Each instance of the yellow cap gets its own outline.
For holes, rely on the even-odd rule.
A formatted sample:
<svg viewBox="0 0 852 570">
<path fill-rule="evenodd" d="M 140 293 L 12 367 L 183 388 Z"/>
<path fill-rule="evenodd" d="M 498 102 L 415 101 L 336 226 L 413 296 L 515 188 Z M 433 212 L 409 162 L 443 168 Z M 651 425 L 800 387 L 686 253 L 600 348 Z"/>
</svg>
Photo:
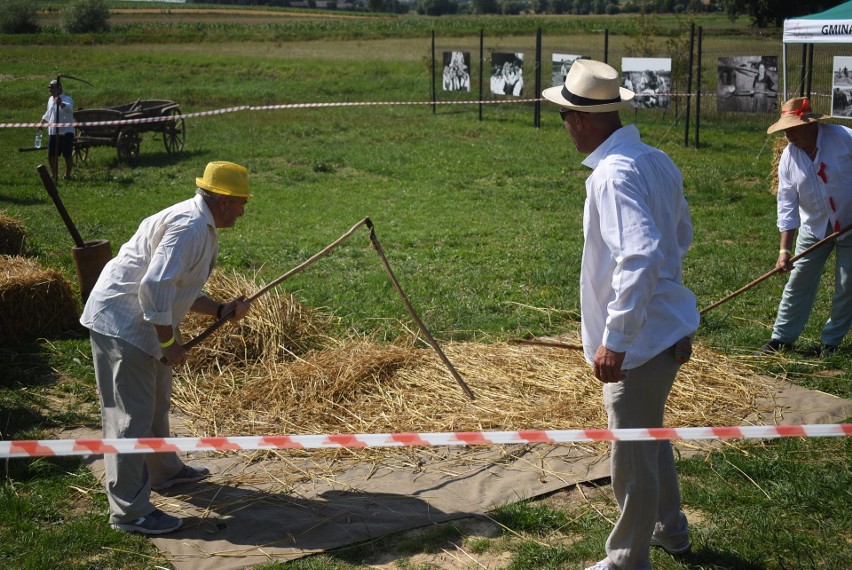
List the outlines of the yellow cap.
<svg viewBox="0 0 852 570">
<path fill-rule="evenodd" d="M 216 193 L 229 196 L 248 198 L 250 196 L 248 185 L 248 172 L 246 168 L 235 163 L 223 161 L 209 162 L 202 178 L 196 178 L 196 183 L 198 187 Z"/>
</svg>

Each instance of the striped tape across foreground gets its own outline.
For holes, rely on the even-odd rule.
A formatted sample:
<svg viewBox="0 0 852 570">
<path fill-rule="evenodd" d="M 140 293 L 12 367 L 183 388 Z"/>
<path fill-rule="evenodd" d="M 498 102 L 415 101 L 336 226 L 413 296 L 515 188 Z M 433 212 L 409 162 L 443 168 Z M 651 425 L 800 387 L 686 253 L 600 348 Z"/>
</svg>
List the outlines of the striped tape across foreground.
<svg viewBox="0 0 852 570">
<path fill-rule="evenodd" d="M 214 437 L 189 438 L 87 439 L 0 441 L 0 458 L 102 454 L 287 449 L 309 449 L 355 447 L 401 447 L 406 446 L 495 445 L 541 443 L 564 443 L 610 441 L 694 440 L 731 439 L 761 439 L 787 437 L 835 437 L 852 435 L 852 424 L 810 424 L 802 425 L 628 429 L 544 430 L 518 431 L 421 433 L 308 435 Z"/>
</svg>

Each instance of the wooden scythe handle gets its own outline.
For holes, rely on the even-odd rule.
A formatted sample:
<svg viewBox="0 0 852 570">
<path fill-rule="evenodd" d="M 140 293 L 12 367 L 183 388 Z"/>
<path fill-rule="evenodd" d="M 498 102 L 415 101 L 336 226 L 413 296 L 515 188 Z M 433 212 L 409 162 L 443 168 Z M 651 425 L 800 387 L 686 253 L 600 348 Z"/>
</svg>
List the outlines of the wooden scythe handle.
<svg viewBox="0 0 852 570">
<path fill-rule="evenodd" d="M 780 271 L 780 269 L 775 268 L 734 292 L 701 310 L 699 314 L 703 315 L 713 309 L 726 302 L 747 291 Z M 817 242 L 790 259 L 791 264 L 792 263 L 814 250 L 834 240 L 852 229 L 852 223 L 846 226 Z"/>
</svg>

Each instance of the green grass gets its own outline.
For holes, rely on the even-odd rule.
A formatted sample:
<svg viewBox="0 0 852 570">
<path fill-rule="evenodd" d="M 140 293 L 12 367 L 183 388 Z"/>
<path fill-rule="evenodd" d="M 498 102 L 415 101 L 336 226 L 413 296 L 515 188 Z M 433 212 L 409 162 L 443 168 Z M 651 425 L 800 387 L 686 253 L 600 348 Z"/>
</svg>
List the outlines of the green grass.
<svg viewBox="0 0 852 570">
<path fill-rule="evenodd" d="M 402 286 L 426 324 L 438 339 L 475 339 L 486 342 L 518 336 L 555 333 L 578 325 L 578 277 L 585 170 L 551 107 L 543 107 L 542 129 L 532 129 L 533 109 L 529 104 L 486 105 L 482 122 L 474 105 L 399 105 L 241 112 L 188 120 L 185 152 L 172 157 L 148 133 L 135 169 L 119 163 L 113 148 L 95 148 L 70 182 L 60 182 L 60 195 L 85 239 L 108 239 L 116 252 L 144 216 L 188 196 L 208 160 L 230 159 L 250 166 L 253 198 L 235 229 L 222 231 L 221 266 L 270 281 L 315 253 L 367 215 Z M 1 39 L 3 121 L 36 121 L 44 111 L 46 79 L 60 72 L 86 79 L 95 85 L 65 84 L 79 107 L 109 106 L 142 98 L 171 98 L 187 113 L 244 104 L 338 101 L 428 101 L 428 38 L 406 28 L 409 39 L 289 42 L 197 41 L 190 31 L 173 31 L 179 41 L 143 49 L 112 36 L 64 51 L 58 68 L 54 38 Z M 683 563 L 655 551 L 655 568 L 841 568 L 850 566 L 849 441 L 844 439 L 747 443 L 681 462 L 685 507 L 702 515 L 693 524 L 696 555 Z M 685 265 L 685 279 L 704 307 L 772 268 L 777 246 L 774 199 L 769 190 L 772 144 L 762 119 L 703 117 L 701 149 L 682 146 L 682 123 L 672 113 L 624 115 L 639 126 L 646 141 L 668 152 L 683 171 L 696 237 Z M 169 566 L 147 540 L 114 533 L 107 527 L 105 495 L 80 460 L 4 460 L 0 499 L 0 558 L 16 568 L 112 568 Z M 498 540 L 466 539 L 463 529 L 444 528 L 413 539 L 390 538 L 274 567 L 351 569 L 383 548 L 427 553 L 448 542 L 462 542 L 474 552 L 510 551 L 509 568 L 573 568 L 599 558 L 615 504 L 607 500 L 574 513 L 536 502 L 502 506 L 491 515 L 506 527 Z M 71 337 L 0 345 L 0 438 L 9 439 L 48 437 L 60 426 L 98 425 L 97 400 L 86 339 Z M 396 336 L 410 321 L 363 232 L 283 286 L 306 304 L 340 316 L 344 327 Z M 24 223 L 32 255 L 76 283 L 69 236 L 34 169 L 45 157 L 16 150 L 31 144 L 32 129 L 0 130 L 0 211 Z M 768 338 L 783 282 L 772 279 L 706 315 L 699 331 L 699 342 L 730 355 L 747 355 Z M 849 398 L 852 363 L 848 339 L 837 356 L 824 361 L 812 356 L 830 301 L 831 283 L 826 279 L 796 354 L 758 364 L 763 373 L 782 374 L 801 385 Z M 462 34 L 480 22 L 455 24 Z"/>
</svg>

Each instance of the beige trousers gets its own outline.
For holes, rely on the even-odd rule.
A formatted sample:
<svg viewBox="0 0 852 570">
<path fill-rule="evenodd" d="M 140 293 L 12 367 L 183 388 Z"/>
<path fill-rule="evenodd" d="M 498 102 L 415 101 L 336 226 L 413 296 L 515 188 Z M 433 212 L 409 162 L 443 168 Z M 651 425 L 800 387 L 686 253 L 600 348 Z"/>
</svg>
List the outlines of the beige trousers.
<svg viewBox="0 0 852 570">
<path fill-rule="evenodd" d="M 680 495 L 671 443 L 667 441 L 637 441 L 613 442 L 611 457 L 612 486 L 621 514 L 606 542 L 607 559 L 620 570 L 647 570 L 651 568 L 649 553 L 652 535 L 668 545 L 677 546 L 686 542 L 688 533 L 687 520 L 680 507 Z M 662 427 L 665 405 L 680 365 L 675 359 L 673 348 L 665 351 L 639 367 L 626 371 L 622 382 L 604 384 L 604 400 L 610 429 Z"/>
<path fill-rule="evenodd" d="M 125 438 L 170 437 L 169 412 L 171 399 L 172 369 L 129 343 L 91 331 L 90 335 L 95 373 L 100 399 L 104 438 Z M 175 453 L 148 453 L 144 454 L 105 454 L 105 486 L 109 503 L 111 523 L 127 523 L 151 513 L 155 507 L 150 503 L 151 485 L 161 483 L 176 474 L 184 464 Z"/>
</svg>

